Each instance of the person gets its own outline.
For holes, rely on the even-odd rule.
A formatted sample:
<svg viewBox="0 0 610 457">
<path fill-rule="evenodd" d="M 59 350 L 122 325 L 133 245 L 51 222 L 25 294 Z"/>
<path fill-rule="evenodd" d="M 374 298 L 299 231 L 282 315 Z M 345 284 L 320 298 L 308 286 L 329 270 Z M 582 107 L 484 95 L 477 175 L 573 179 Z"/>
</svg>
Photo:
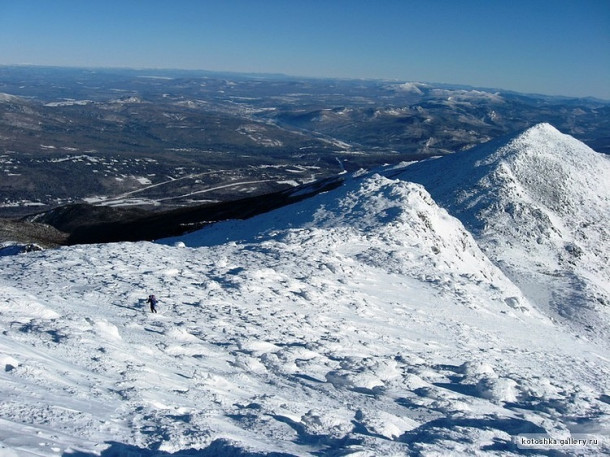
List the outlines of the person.
<svg viewBox="0 0 610 457">
<path fill-rule="evenodd" d="M 157 313 L 156 304 L 157 304 L 157 300 L 155 296 L 155 295 L 150 294 L 148 298 L 147 303 L 150 303 L 150 309 L 152 313 Z"/>
</svg>

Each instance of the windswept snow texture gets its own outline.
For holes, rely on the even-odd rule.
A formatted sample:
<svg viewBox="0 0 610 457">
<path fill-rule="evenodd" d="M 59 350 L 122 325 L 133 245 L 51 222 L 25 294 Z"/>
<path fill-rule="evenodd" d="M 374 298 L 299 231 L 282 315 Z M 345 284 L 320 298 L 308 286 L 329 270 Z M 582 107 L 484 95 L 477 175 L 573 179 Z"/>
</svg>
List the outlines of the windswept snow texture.
<svg viewBox="0 0 610 457">
<path fill-rule="evenodd" d="M 156 244 L 146 242 L 80 246 L 0 258 L 0 321 L 0 454 L 12 456 L 256 456 L 543 455 L 559 455 L 555 451 L 601 456 L 610 451 L 606 438 L 610 432 L 610 363 L 607 344 L 597 332 L 577 334 L 517 286 L 479 246 L 484 227 L 473 237 L 460 221 L 438 205 L 423 186 L 404 180 L 411 166 L 352 176 L 341 188 L 249 220 L 220 223 L 190 235 Z M 587 446 L 526 450 L 518 446 L 518 435 L 534 434 L 559 439 L 585 435 L 598 441 Z M 525 256 L 524 270 L 538 251 L 518 248 L 518 230 L 507 221 L 504 233 L 497 229 L 496 238 Z M 145 299 L 152 292 L 160 299 L 159 314 L 149 314 Z M 599 230 L 597 251 L 584 253 L 590 258 L 608 251 L 607 240 Z M 608 268 L 599 260 L 590 271 L 601 275 Z M 594 310 L 601 321 L 590 325 L 607 326 L 607 315 Z"/>
</svg>

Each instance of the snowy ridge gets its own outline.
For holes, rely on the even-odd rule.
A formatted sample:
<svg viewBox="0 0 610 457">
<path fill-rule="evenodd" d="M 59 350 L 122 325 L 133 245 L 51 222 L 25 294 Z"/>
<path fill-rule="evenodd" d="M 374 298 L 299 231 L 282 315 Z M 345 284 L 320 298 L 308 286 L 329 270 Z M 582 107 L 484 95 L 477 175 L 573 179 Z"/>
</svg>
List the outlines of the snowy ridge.
<svg viewBox="0 0 610 457">
<path fill-rule="evenodd" d="M 294 205 L 251 219 L 246 223 L 235 221 L 220 223 L 208 229 L 179 238 L 189 246 L 209 245 L 230 242 L 260 242 L 287 238 L 291 244 L 307 244 L 318 247 L 325 246 L 331 255 L 346 254 L 373 267 L 419 280 L 453 288 L 462 283 L 466 286 L 474 281 L 479 286 L 486 284 L 495 290 L 501 302 L 509 302 L 521 311 L 530 310 L 529 304 L 519 291 L 483 254 L 472 237 L 459 222 L 436 204 L 425 189 L 417 184 L 385 178 L 378 173 L 351 179 L 340 189 L 330 194 L 320 195 L 298 205 Z M 464 302 L 472 304 L 478 300 L 470 295 Z M 171 244 L 178 239 L 167 239 L 166 243 Z"/>
<path fill-rule="evenodd" d="M 402 178 L 419 182 L 427 188 L 438 203 L 463 222 L 489 257 L 546 313 L 579 334 L 593 333 L 602 340 L 610 341 L 610 233 L 607 222 L 610 218 L 610 161 L 607 156 L 597 153 L 571 136 L 562 134 L 549 124 L 540 124 L 503 143 L 495 142 L 437 160 L 422 162 L 407 168 Z"/>
<path fill-rule="evenodd" d="M 610 365 L 604 340 L 577 337 L 539 311 L 538 303 L 527 298 L 483 250 L 462 222 L 437 205 L 426 188 L 405 179 L 413 166 L 353 175 L 341 188 L 251 219 L 217 224 L 187 236 L 158 243 L 126 243 L 72 247 L 0 258 L 0 408 L 0 454 L 11 456 L 185 456 L 438 455 L 519 455 L 525 451 L 516 444 L 518 434 L 533 433 L 560 439 L 584 433 L 599 440 L 597 444 L 577 451 L 602 456 L 610 447 L 603 439 L 610 433 Z M 151 292 L 160 298 L 160 314 L 150 314 L 144 299 Z"/>
</svg>

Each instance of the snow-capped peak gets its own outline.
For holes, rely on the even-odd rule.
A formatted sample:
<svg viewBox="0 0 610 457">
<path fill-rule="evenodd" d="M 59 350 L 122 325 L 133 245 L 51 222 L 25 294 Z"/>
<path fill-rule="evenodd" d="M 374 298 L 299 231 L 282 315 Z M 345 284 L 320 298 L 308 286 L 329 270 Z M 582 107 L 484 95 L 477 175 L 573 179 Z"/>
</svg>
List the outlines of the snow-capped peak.
<svg viewBox="0 0 610 457">
<path fill-rule="evenodd" d="M 609 163 L 606 157 L 597 153 L 583 143 L 568 135 L 564 135 L 549 124 L 538 124 L 517 136 L 488 156 L 474 163 L 474 167 L 489 166 L 495 167 L 490 180 L 495 178 L 496 190 L 509 192 L 505 197 L 519 199 L 519 194 L 513 195 L 509 191 L 519 185 L 542 204 L 551 210 L 563 216 L 571 215 L 584 209 L 578 202 L 584 198 L 597 201 L 596 196 L 610 194 L 610 180 L 600 180 L 599 172 L 607 173 Z M 598 212 L 600 206 L 595 202 L 594 212 Z"/>
<path fill-rule="evenodd" d="M 610 301 L 610 271 L 608 265 L 610 234 L 607 224 L 610 214 L 610 162 L 607 157 L 594 151 L 573 137 L 561 133 L 549 124 L 540 124 L 506 140 L 496 141 L 439 159 L 422 162 L 407 168 L 402 177 L 423 184 L 439 204 L 461 220 L 474 235 L 486 254 L 504 270 L 529 296 L 554 317 L 564 321 L 578 332 L 594 330 L 610 336 L 606 318 L 599 319 L 598 313 L 607 314 Z M 560 289 L 571 297 L 567 301 Z"/>
</svg>

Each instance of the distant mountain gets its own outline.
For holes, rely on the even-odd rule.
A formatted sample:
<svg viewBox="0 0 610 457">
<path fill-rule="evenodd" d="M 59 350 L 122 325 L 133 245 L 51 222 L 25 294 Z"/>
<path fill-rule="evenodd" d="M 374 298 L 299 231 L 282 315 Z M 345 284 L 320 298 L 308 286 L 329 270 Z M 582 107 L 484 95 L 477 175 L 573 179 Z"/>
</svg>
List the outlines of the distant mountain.
<svg viewBox="0 0 610 457">
<path fill-rule="evenodd" d="M 571 136 L 563 134 L 549 124 L 539 124 L 515 136 L 491 142 L 473 149 L 435 160 L 422 161 L 407 168 L 400 178 L 422 183 L 437 202 L 462 221 L 488 256 L 522 289 L 527 296 L 552 316 L 583 335 L 592 332 L 610 337 L 607 318 L 598 318 L 610 314 L 609 222 L 610 218 L 610 158 L 593 150 Z"/>
</svg>

